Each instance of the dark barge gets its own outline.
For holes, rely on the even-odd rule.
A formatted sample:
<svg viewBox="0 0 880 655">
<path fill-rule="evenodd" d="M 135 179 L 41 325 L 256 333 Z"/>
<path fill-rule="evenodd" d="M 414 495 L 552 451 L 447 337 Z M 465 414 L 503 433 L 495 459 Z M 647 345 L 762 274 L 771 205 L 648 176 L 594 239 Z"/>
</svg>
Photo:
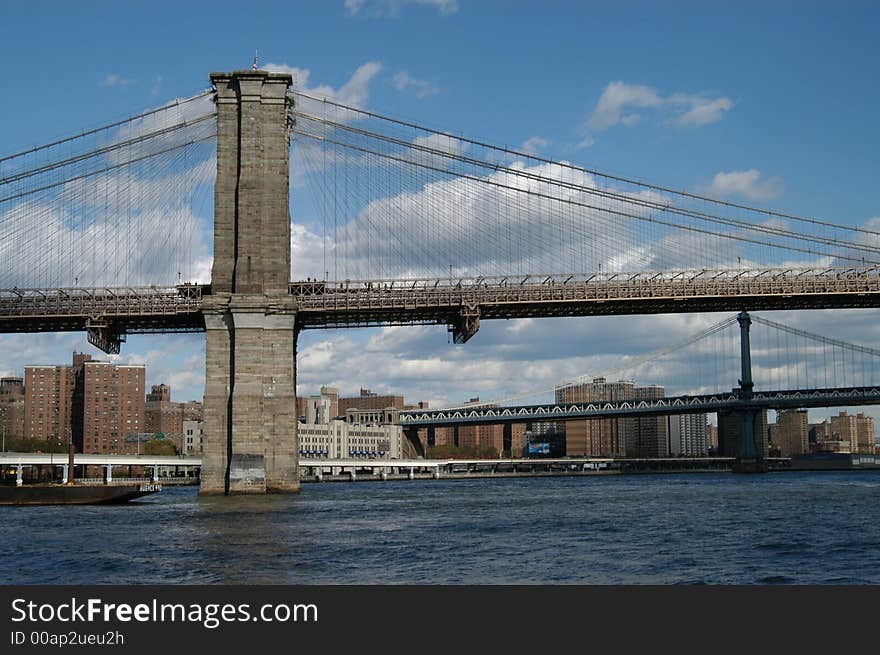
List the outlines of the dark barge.
<svg viewBox="0 0 880 655">
<path fill-rule="evenodd" d="M 17 486 L 7 485 L 0 485 L 0 505 L 12 505 L 113 504 L 124 503 L 136 498 L 161 491 L 163 486 L 153 483 L 127 484 L 89 485 L 45 484 L 34 484 Z"/>
</svg>

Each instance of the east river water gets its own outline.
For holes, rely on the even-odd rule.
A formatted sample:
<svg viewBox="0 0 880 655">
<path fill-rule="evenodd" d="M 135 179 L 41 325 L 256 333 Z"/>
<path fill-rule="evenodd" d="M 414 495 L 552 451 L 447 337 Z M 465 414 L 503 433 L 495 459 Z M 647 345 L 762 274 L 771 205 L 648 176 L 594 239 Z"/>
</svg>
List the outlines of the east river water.
<svg viewBox="0 0 880 655">
<path fill-rule="evenodd" d="M 133 583 L 326 584 L 859 584 L 880 584 L 880 471 L 855 472 L 783 472 L 749 477 L 725 473 L 624 475 L 597 477 L 496 479 L 306 484 L 298 496 L 199 498 L 195 487 L 167 487 L 160 493 L 124 506 L 0 507 L 0 554 L 4 562 L 4 584 L 129 584 Z"/>
</svg>

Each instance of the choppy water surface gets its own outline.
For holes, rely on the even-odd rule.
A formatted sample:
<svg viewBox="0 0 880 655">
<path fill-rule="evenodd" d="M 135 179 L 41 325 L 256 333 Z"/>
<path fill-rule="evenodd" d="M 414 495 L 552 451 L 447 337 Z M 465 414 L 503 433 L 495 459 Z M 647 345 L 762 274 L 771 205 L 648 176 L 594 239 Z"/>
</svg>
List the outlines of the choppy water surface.
<svg viewBox="0 0 880 655">
<path fill-rule="evenodd" d="M 608 477 L 342 483 L 307 484 L 297 496 L 199 498 L 195 487 L 166 488 L 163 492 L 126 506 L 0 507 L 0 538 L 5 584 L 175 583 L 334 584 L 414 583 L 489 584 L 739 583 L 844 584 L 880 583 L 880 472 L 788 472 L 756 476 L 722 474 L 629 475 Z"/>
</svg>

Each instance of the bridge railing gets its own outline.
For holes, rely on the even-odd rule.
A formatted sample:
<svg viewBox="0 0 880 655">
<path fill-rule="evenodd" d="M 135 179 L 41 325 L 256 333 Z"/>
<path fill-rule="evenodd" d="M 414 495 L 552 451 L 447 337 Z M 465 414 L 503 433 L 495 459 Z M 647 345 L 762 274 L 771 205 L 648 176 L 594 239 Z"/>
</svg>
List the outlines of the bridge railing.
<svg viewBox="0 0 880 655">
<path fill-rule="evenodd" d="M 195 312 L 201 308 L 202 289 L 201 285 L 183 285 L 175 287 L 141 287 L 34 289 L 0 289 L 0 317 L 33 317 L 66 315 L 102 317 L 116 315 L 162 315 Z"/>
<path fill-rule="evenodd" d="M 289 290 L 297 299 L 302 310 L 324 311 L 393 308 L 409 308 L 547 302 L 696 298 L 711 297 L 880 293 L 880 267 L 842 268 L 688 270 L 661 272 L 497 276 L 294 282 Z"/>
</svg>

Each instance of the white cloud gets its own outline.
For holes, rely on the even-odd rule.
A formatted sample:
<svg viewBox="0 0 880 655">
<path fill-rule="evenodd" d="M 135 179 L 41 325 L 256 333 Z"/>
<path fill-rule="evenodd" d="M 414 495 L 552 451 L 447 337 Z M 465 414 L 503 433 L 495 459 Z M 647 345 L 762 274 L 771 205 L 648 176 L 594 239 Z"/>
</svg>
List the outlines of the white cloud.
<svg viewBox="0 0 880 655">
<path fill-rule="evenodd" d="M 382 65 L 375 61 L 369 61 L 359 67 L 348 81 L 338 88 L 327 85 L 310 86 L 311 73 L 309 69 L 294 67 L 284 64 L 267 63 L 264 70 L 291 74 L 293 78 L 293 89 L 317 98 L 330 100 L 356 108 L 363 108 L 367 105 L 371 82 L 382 69 Z M 297 107 L 305 112 L 320 115 L 338 122 L 351 122 L 361 119 L 359 115 L 341 108 L 324 105 L 319 101 L 297 96 Z"/>
<path fill-rule="evenodd" d="M 296 110 L 321 117 L 334 122 L 349 124 L 362 120 L 363 116 L 353 111 L 323 103 L 323 99 L 331 100 L 351 107 L 365 108 L 369 100 L 371 83 L 382 70 L 381 63 L 373 61 L 368 61 L 357 68 L 350 78 L 338 88 L 324 84 L 311 85 L 311 70 L 286 64 L 268 63 L 262 68 L 269 71 L 287 73 L 293 77 L 293 89 L 319 99 L 314 100 L 301 95 L 293 95 Z M 302 188 L 307 182 L 311 174 L 321 174 L 324 163 L 324 152 L 320 143 L 307 137 L 294 136 L 295 143 L 291 150 L 290 181 L 292 188 Z M 354 153 L 338 153 L 334 154 L 334 164 L 340 164 L 345 158 L 354 162 L 360 161 L 360 157 Z M 315 124 L 315 130 L 328 129 Z"/>
<path fill-rule="evenodd" d="M 549 142 L 545 139 L 539 136 L 533 136 L 526 140 L 520 147 L 520 151 L 528 155 L 537 155 L 545 148 L 549 145 Z"/>
<path fill-rule="evenodd" d="M 332 268 L 334 245 L 332 237 L 314 233 L 302 224 L 291 223 L 291 271 L 292 279 L 300 280 L 309 277 L 315 279 L 325 279 L 325 271 Z"/>
<path fill-rule="evenodd" d="M 681 224 L 680 218 L 666 215 L 663 208 L 671 202 L 666 196 L 649 190 L 636 191 L 599 184 L 591 174 L 557 164 L 528 165 L 516 160 L 479 180 L 463 177 L 431 179 L 417 187 L 408 184 L 397 187 L 398 192 L 349 209 L 335 223 L 330 278 L 341 279 L 428 277 L 454 275 L 501 275 L 638 271 L 712 267 L 743 260 L 749 255 L 741 241 L 665 225 L 664 219 Z M 439 152 L 423 153 L 414 148 L 399 153 L 400 158 L 425 163 L 442 170 L 452 165 L 441 153 L 457 151 L 460 140 L 437 135 L 415 140 L 413 145 L 428 145 Z M 358 179 L 367 184 L 370 174 L 364 173 L 351 177 L 349 193 L 356 197 L 370 197 L 355 184 Z M 449 138 L 449 144 L 436 143 Z"/>
<path fill-rule="evenodd" d="M 345 0 L 344 5 L 346 14 L 350 16 L 364 15 L 368 14 L 373 17 L 397 17 L 402 7 L 406 5 L 418 5 L 436 8 L 437 14 L 444 15 L 455 14 L 459 10 L 458 0 Z"/>
<path fill-rule="evenodd" d="M 99 82 L 99 86 L 106 87 L 128 86 L 134 84 L 135 80 L 123 76 L 115 73 L 107 73 Z"/>
<path fill-rule="evenodd" d="M 53 207 L 17 206 L 0 217 L 0 258 L 5 262 L 1 277 L 4 288 L 88 287 L 163 284 L 176 284 L 180 281 L 193 281 L 196 270 L 189 270 L 193 262 L 200 273 L 209 247 L 205 240 L 208 231 L 187 205 L 147 207 L 134 215 L 109 213 L 92 217 L 86 222 L 73 214 Z M 14 232 L 18 234 L 28 234 L 26 243 L 20 238 L 5 238 Z"/>
<path fill-rule="evenodd" d="M 595 132 L 604 130 L 620 122 L 622 110 L 630 108 L 656 108 L 662 106 L 663 100 L 654 89 L 643 85 L 632 85 L 619 81 L 608 83 L 587 123 L 588 127 Z M 629 114 L 628 122 L 632 123 L 636 114 Z"/>
<path fill-rule="evenodd" d="M 778 196 L 783 192 L 784 186 L 780 178 L 775 177 L 767 179 L 761 179 L 761 173 L 756 169 L 722 172 L 716 174 L 712 182 L 706 189 L 706 195 L 723 198 L 730 196 L 739 195 L 749 200 L 758 201 L 768 200 Z"/>
<path fill-rule="evenodd" d="M 595 139 L 587 133 L 575 147 L 576 149 L 580 149 L 587 148 L 595 144 Z"/>
<path fill-rule="evenodd" d="M 421 99 L 435 95 L 440 93 L 440 88 L 424 80 L 418 79 L 411 76 L 406 71 L 400 71 L 394 75 L 392 82 L 393 86 L 400 92 L 413 91 L 417 98 Z"/>
<path fill-rule="evenodd" d="M 679 115 L 675 120 L 678 125 L 687 126 L 701 126 L 720 121 L 725 111 L 729 111 L 733 105 L 731 99 L 723 97 L 711 99 L 699 96 L 675 95 L 670 98 L 670 103 L 687 108 L 685 112 Z"/>
<path fill-rule="evenodd" d="M 340 103 L 360 108 L 366 105 L 368 100 L 370 83 L 382 68 L 380 62 L 370 61 L 358 67 L 349 80 L 337 89 L 328 85 L 310 86 L 311 71 L 309 69 L 290 66 L 286 64 L 268 63 L 262 68 L 268 71 L 292 74 L 294 89 L 322 98 L 330 99 Z"/>
<path fill-rule="evenodd" d="M 151 96 L 156 97 L 160 95 L 163 81 L 163 76 L 159 75 L 154 78 L 150 93 L 151 93 Z"/>
<path fill-rule="evenodd" d="M 200 263 L 209 255 L 208 198 L 216 170 L 214 147 L 210 140 L 180 149 L 194 138 L 209 137 L 215 128 L 212 120 L 206 120 L 195 127 L 137 142 L 83 161 L 75 171 L 63 171 L 73 179 L 39 194 L 26 195 L 0 207 L 0 258 L 5 262 L 0 275 L 0 286 L 38 287 L 161 284 L 175 284 L 181 280 L 192 280 L 190 265 Z M 205 111 L 210 116 L 212 109 L 202 98 L 127 124 L 111 132 L 100 146 L 122 143 L 168 127 Z"/>
<path fill-rule="evenodd" d="M 655 89 L 646 85 L 631 84 L 621 81 L 614 81 L 607 85 L 599 99 L 595 108 L 585 122 L 583 129 L 586 135 L 578 147 L 586 147 L 592 144 L 592 135 L 618 124 L 631 127 L 641 122 L 642 114 L 635 110 L 647 110 L 670 116 L 670 123 L 685 127 L 698 127 L 719 121 L 733 106 L 733 102 L 727 97 L 709 97 L 701 95 L 678 93 L 663 96 Z"/>
<path fill-rule="evenodd" d="M 129 141 L 135 141 L 142 137 L 178 126 L 186 126 L 179 129 L 123 147 L 107 153 L 107 158 L 114 164 L 145 157 L 175 146 L 181 146 L 193 140 L 208 137 L 216 132 L 216 121 L 212 117 L 216 111 L 211 94 L 203 94 L 192 98 L 175 98 L 164 105 L 166 109 L 129 122 L 121 126 L 112 134 L 111 142 L 118 144 Z M 197 123 L 197 119 L 205 119 Z"/>
</svg>

